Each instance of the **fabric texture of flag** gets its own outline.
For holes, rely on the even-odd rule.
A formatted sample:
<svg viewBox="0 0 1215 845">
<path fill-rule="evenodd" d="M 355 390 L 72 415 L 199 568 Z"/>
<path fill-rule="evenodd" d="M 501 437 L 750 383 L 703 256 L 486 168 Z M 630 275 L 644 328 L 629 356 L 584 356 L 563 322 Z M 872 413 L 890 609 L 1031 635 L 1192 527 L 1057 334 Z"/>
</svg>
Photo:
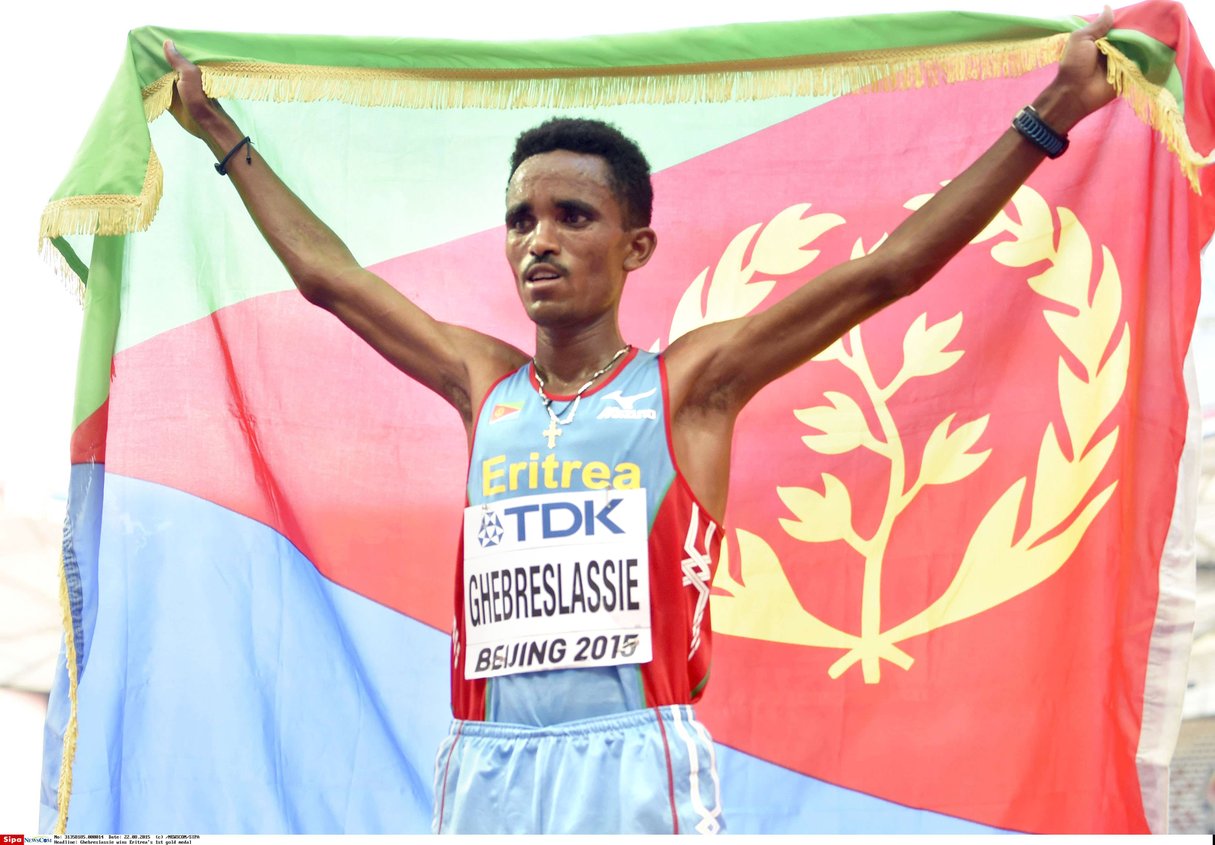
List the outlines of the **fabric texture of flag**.
<svg viewBox="0 0 1215 845">
<path fill-rule="evenodd" d="M 629 280 L 622 316 L 626 340 L 656 350 L 698 326 L 761 309 L 830 266 L 874 249 L 901 219 L 982 152 L 1049 80 L 1068 33 L 1084 23 L 947 13 L 723 27 L 670 33 L 513 44 L 241 35 L 144 29 L 132 31 L 126 61 L 42 223 L 48 253 L 82 288 L 85 309 L 64 554 L 65 660 L 51 697 L 42 796 L 46 832 L 426 832 L 430 823 L 434 750 L 447 725 L 451 592 L 468 449 L 454 413 L 298 295 L 204 147 L 164 115 L 172 87 L 160 44 L 172 37 L 264 156 L 363 262 L 431 313 L 531 348 L 531 331 L 502 261 L 501 194 L 513 137 L 553 113 L 600 116 L 637 139 L 655 167 L 657 257 Z M 924 290 L 875 316 L 757 397 L 737 423 L 726 534 L 712 587 L 714 673 L 699 712 L 717 741 L 726 820 L 732 832 L 1163 832 L 1167 823 L 1167 767 L 1180 719 L 1193 601 L 1191 409 L 1183 369 L 1199 297 L 1199 253 L 1215 226 L 1215 179 L 1203 156 L 1215 146 L 1215 78 L 1179 5 L 1150 1 L 1117 11 L 1110 62 L 1123 97 L 1079 126 L 1063 159 L 1043 164 L 1004 212 Z"/>
</svg>

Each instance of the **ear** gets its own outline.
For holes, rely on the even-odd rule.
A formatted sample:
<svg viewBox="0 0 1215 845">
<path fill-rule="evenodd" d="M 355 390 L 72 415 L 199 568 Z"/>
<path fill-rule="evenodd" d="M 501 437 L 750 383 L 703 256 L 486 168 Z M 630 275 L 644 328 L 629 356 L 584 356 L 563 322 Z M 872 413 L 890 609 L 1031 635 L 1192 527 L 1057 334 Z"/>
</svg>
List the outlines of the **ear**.
<svg viewBox="0 0 1215 845">
<path fill-rule="evenodd" d="M 641 268 L 650 260 L 657 246 L 657 236 L 655 231 L 648 227 L 642 227 L 630 231 L 630 249 L 625 258 L 624 265 L 625 272 L 631 272 Z"/>
</svg>

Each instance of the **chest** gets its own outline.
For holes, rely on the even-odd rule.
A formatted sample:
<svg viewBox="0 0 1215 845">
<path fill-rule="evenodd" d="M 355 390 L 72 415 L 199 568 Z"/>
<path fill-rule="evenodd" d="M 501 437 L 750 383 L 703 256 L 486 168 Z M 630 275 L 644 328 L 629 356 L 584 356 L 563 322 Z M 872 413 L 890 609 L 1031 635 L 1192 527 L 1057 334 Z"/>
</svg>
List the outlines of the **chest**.
<svg viewBox="0 0 1215 845">
<path fill-rule="evenodd" d="M 670 459 L 661 377 L 654 361 L 633 361 L 607 384 L 576 399 L 555 398 L 546 406 L 527 367 L 495 386 L 481 410 L 472 451 L 468 487 L 469 503 L 483 503 L 505 498 L 563 491 L 649 489 L 668 486 L 674 470 Z"/>
</svg>

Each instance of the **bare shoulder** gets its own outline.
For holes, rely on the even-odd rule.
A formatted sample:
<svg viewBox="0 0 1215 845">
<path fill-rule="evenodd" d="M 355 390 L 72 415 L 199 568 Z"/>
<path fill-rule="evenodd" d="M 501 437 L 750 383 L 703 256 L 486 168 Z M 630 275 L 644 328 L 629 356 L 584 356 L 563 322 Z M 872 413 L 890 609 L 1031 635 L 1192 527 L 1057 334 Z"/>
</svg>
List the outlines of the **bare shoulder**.
<svg viewBox="0 0 1215 845">
<path fill-rule="evenodd" d="M 479 404 L 494 382 L 525 363 L 529 358 L 513 345 L 476 330 L 434 318 L 373 272 L 356 265 L 317 286 L 321 293 L 309 296 L 310 301 L 331 312 L 398 369 L 441 396 L 458 410 L 466 426 L 470 426 Z"/>
<path fill-rule="evenodd" d="M 452 336 L 454 344 L 462 350 L 467 369 L 467 381 L 469 392 L 469 421 L 474 418 L 485 398 L 496 383 L 529 362 L 531 357 L 516 347 L 502 340 L 473 329 L 453 324 L 445 324 L 446 331 Z"/>
</svg>

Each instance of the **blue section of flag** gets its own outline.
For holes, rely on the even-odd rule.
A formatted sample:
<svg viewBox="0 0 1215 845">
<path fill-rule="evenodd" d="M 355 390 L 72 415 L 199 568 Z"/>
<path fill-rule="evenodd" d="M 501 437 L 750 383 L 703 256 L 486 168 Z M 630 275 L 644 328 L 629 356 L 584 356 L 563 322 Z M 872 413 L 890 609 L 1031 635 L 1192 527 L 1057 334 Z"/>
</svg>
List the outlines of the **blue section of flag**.
<svg viewBox="0 0 1215 845">
<path fill-rule="evenodd" d="M 104 464 L 89 463 L 73 465 L 71 472 L 69 502 L 64 531 L 63 554 L 69 600 L 75 625 L 74 635 L 76 644 L 78 671 L 82 668 L 88 657 L 97 611 L 97 588 L 95 567 L 79 565 L 82 558 L 86 562 L 96 561 L 101 528 L 99 522 L 105 489 Z"/>
<path fill-rule="evenodd" d="M 283 537 L 265 525 L 180 491 L 82 466 L 74 471 L 69 528 L 76 544 L 80 602 L 90 621 L 79 691 L 79 730 L 68 832 L 405 833 L 429 831 L 434 753 L 448 724 L 448 636 L 328 581 Z M 732 833 L 991 833 L 994 829 L 844 790 L 720 745 L 717 749 L 727 822 Z M 63 732 L 68 712 L 66 673 L 61 671 L 50 701 L 43 783 L 43 831 L 53 826 Z M 100 506 L 103 529 L 96 541 L 96 509 Z"/>
<path fill-rule="evenodd" d="M 87 660 L 97 611 L 96 565 L 105 478 L 104 464 L 84 463 L 72 465 L 62 549 L 63 574 L 71 616 L 75 658 L 78 676 Z M 40 791 L 40 828 L 44 833 L 53 830 L 58 814 L 57 792 L 60 778 L 63 745 L 70 718 L 69 681 L 65 638 L 61 648 L 48 702 L 48 711 L 44 729 L 43 775 Z"/>
<path fill-rule="evenodd" d="M 68 825 L 68 832 L 293 832 L 428 832 L 431 812 L 433 754 L 448 725 L 448 636 L 327 581 L 289 542 L 268 527 L 196 497 L 151 483 L 107 474 L 98 555 L 91 561 L 79 556 L 83 581 L 97 583 L 95 629 L 79 687 L 79 730 Z M 47 766 L 43 784 L 53 803 L 58 766 Z M 65 689 L 57 691 L 52 713 L 64 711 Z M 53 737 L 48 736 L 48 764 L 57 756 Z M 50 805 L 44 812 L 44 827 L 54 820 Z"/>
<path fill-rule="evenodd" d="M 812 778 L 718 743 L 716 747 L 725 816 L 731 834 L 776 834 L 799 833 L 830 834 L 995 834 L 1007 831 L 936 813 L 910 808 Z"/>
</svg>

